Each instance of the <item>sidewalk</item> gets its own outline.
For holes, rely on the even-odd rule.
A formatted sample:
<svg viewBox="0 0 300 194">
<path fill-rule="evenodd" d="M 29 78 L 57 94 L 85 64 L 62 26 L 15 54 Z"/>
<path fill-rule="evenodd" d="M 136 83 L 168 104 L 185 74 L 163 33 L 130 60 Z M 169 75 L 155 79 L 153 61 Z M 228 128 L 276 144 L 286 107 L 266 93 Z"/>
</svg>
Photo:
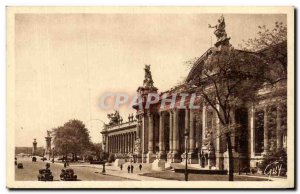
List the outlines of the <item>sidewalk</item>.
<svg viewBox="0 0 300 194">
<path fill-rule="evenodd" d="M 243 175 L 245 174 L 241 175 L 243 174 L 239 175 L 238 174 L 234 176 L 244 176 L 257 178 L 268 179 L 271 181 L 276 181 L 286 179 L 286 177 L 272 177 L 266 176 L 260 175 L 262 176 L 256 175 Z"/>
<path fill-rule="evenodd" d="M 140 164 L 133 164 L 134 168 L 134 169 L 133 173 L 128 173 L 127 168 L 127 167 L 129 164 L 130 163 L 127 163 L 123 164 L 123 169 L 121 172 L 120 167 L 110 166 L 105 166 L 106 175 L 107 174 L 112 176 L 116 176 L 133 180 L 140 181 L 167 181 L 166 179 L 154 178 L 155 177 L 142 176 L 142 174 L 149 172 L 154 172 L 149 170 L 151 167 L 149 169 L 148 165 L 143 164 L 143 167 L 141 171 L 139 170 L 138 165 Z M 71 164 L 70 167 L 85 167 L 99 169 L 102 173 L 102 165 L 90 164 Z"/>
</svg>

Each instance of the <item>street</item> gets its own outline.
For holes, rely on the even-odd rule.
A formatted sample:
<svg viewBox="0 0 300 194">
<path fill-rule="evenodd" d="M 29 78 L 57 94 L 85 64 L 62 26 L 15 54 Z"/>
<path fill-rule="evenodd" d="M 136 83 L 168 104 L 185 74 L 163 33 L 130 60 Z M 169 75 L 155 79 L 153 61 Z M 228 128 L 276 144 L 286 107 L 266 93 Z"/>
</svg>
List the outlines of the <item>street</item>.
<svg viewBox="0 0 300 194">
<path fill-rule="evenodd" d="M 17 167 L 15 167 L 15 180 L 20 181 L 32 181 L 36 180 L 37 181 L 38 170 L 44 168 L 45 168 L 45 166 L 46 162 L 41 161 L 40 159 L 36 161 L 38 162 L 33 162 L 32 163 L 31 158 L 27 158 L 23 157 L 25 158 L 18 158 L 18 163 L 23 163 L 24 168 L 22 169 L 17 169 Z M 107 175 L 103 175 L 101 169 L 97 169 L 88 167 L 82 167 L 72 166 L 72 167 L 77 175 L 78 179 L 78 181 L 95 181 L 99 180 L 106 181 L 122 181 L 126 180 L 127 181 L 131 179 L 128 179 L 116 176 Z M 58 163 L 50 163 L 50 169 L 53 175 L 54 179 L 54 181 L 60 181 L 59 174 L 60 176 L 61 169 L 63 169 L 63 165 Z"/>
</svg>

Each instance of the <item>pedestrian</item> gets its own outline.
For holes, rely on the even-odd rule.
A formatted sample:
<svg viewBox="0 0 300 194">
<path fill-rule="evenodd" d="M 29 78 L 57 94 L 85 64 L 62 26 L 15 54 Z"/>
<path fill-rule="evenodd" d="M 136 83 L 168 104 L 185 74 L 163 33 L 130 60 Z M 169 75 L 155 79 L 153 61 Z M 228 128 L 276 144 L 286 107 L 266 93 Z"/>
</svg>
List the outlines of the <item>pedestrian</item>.
<svg viewBox="0 0 300 194">
<path fill-rule="evenodd" d="M 121 172 L 122 171 L 123 165 L 121 163 L 120 168 Z"/>
<path fill-rule="evenodd" d="M 129 164 L 127 168 L 128 172 L 129 174 L 130 172 L 130 166 Z"/>
<path fill-rule="evenodd" d="M 65 161 L 64 166 L 65 169 L 67 167 L 67 163 Z"/>
<path fill-rule="evenodd" d="M 142 168 L 142 164 L 140 164 L 139 166 L 140 172 Z"/>
<path fill-rule="evenodd" d="M 134 166 L 131 164 L 131 173 L 133 173 Z"/>
</svg>

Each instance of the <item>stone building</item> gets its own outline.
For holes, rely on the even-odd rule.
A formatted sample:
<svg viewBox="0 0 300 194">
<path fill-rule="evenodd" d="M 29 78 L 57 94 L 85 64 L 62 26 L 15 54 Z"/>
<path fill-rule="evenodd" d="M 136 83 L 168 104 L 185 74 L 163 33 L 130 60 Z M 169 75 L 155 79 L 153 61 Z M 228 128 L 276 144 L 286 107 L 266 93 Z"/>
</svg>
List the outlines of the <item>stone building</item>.
<svg viewBox="0 0 300 194">
<path fill-rule="evenodd" d="M 131 156 L 134 152 L 134 148 L 137 137 L 139 137 L 137 133 L 137 121 L 134 117 L 133 114 L 128 116 L 128 121 L 123 123 L 123 119 L 120 115 L 118 111 L 115 111 L 115 113 L 109 114 L 108 113 L 108 117 L 110 120 L 109 124 L 106 124 L 101 132 L 102 133 L 104 150 L 109 153 L 121 154 Z"/>
<path fill-rule="evenodd" d="M 188 151 L 188 163 L 198 164 L 203 168 L 228 169 L 228 152 L 225 140 L 220 134 L 220 123 L 216 113 L 210 105 L 206 103 L 204 99 L 198 98 L 193 102 L 199 106 L 198 110 L 181 106 L 192 99 L 191 95 L 184 99 L 179 93 L 193 93 L 195 86 L 188 84 L 198 76 L 202 65 L 208 58 L 211 54 L 213 49 L 233 49 L 229 43 L 229 39 L 224 29 L 220 35 L 217 28 L 215 32 L 217 36 L 218 40 L 214 47 L 209 49 L 195 62 L 184 83 L 162 93 L 158 93 L 158 89 L 154 85 L 149 65 L 145 66 L 145 78 L 142 86 L 138 87 L 137 92 L 142 100 L 142 106 L 144 106 L 150 94 L 158 94 L 160 97 L 157 103 L 150 105 L 149 109 L 141 108 L 140 101 L 132 107 L 136 110 L 136 117 L 131 116 L 128 122 L 124 123 L 120 121 L 120 117 L 118 112 L 110 116 L 111 122 L 103 128 L 102 133 L 106 151 L 110 153 L 122 153 L 127 154 L 134 162 L 153 163 L 153 168 L 158 169 L 164 169 L 165 163 L 180 163 L 185 161 L 185 152 Z M 282 80 L 272 86 L 266 85 L 257 91 L 258 99 L 254 102 L 247 102 L 238 108 L 231 111 L 232 123 L 236 123 L 241 127 L 236 131 L 232 132 L 231 138 L 235 172 L 240 168 L 249 167 L 257 167 L 265 155 L 270 152 L 282 149 L 287 150 L 287 96 L 286 92 L 287 86 L 286 80 Z M 162 101 L 173 99 L 174 93 L 177 97 L 173 107 L 169 102 L 162 105 Z M 188 142 L 185 142 L 185 138 L 184 133 L 188 130 Z M 286 44 L 277 45 L 286 48 Z"/>
</svg>

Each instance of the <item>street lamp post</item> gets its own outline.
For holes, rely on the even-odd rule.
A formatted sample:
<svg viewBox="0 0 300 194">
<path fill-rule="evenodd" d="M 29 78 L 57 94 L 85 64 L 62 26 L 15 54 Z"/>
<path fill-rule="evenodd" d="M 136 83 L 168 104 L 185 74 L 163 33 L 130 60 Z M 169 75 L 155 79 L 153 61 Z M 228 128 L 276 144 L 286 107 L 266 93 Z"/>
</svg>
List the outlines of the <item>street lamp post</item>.
<svg viewBox="0 0 300 194">
<path fill-rule="evenodd" d="M 184 134 L 185 138 L 185 160 L 186 158 L 185 165 L 185 181 L 188 181 L 188 164 L 187 166 L 188 162 L 188 147 L 187 149 L 188 145 L 188 138 L 189 134 L 188 129 L 186 129 Z"/>
<path fill-rule="evenodd" d="M 52 163 L 54 163 L 54 146 L 52 149 Z"/>
<path fill-rule="evenodd" d="M 102 173 L 104 174 L 106 172 L 105 167 L 105 161 L 103 161 L 103 168 Z"/>
</svg>

